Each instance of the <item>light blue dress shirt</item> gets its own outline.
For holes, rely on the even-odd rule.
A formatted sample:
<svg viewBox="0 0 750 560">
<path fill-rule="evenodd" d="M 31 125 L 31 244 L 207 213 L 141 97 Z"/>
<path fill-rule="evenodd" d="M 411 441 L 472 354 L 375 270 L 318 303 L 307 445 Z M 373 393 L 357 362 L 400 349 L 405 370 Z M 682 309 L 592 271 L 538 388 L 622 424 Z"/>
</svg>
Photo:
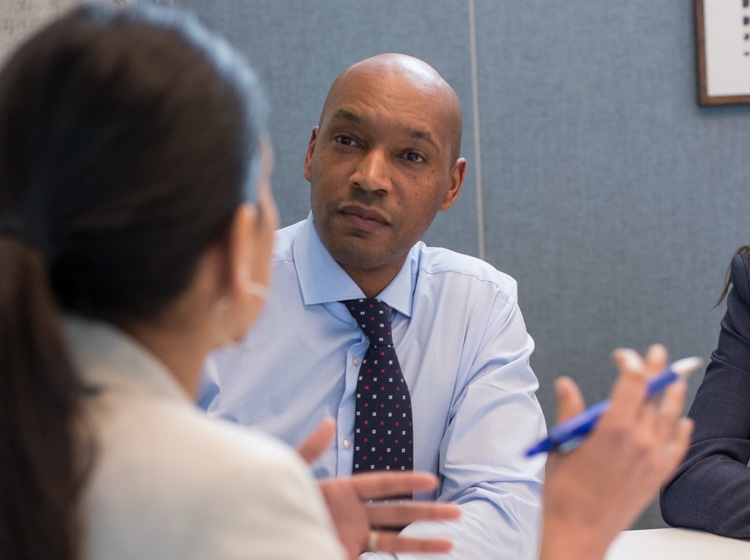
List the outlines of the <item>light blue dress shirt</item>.
<svg viewBox="0 0 750 560">
<path fill-rule="evenodd" d="M 526 459 L 523 451 L 547 432 L 535 392 L 539 385 L 528 363 L 534 347 L 518 307 L 515 281 L 483 261 L 419 242 L 411 249 L 400 272 L 378 297 L 391 306 L 394 344 L 411 394 L 414 428 L 414 469 L 439 474 L 440 489 L 416 498 L 447 500 L 462 506 L 462 518 L 456 522 L 415 523 L 405 529 L 405 534 L 451 538 L 454 542 L 453 553 L 434 557 L 470 560 L 536 558 L 539 536 L 544 458 Z M 356 381 L 368 341 L 340 300 L 364 297 L 362 291 L 326 251 L 309 216 L 307 220 L 278 231 L 273 260 L 272 299 L 256 327 L 244 343 L 250 351 L 224 350 L 214 354 L 202 385 L 200 403 L 209 413 L 245 425 L 260 427 L 296 447 L 305 440 L 327 413 L 336 420 L 338 433 L 333 446 L 313 467 L 317 478 L 351 475 Z"/>
</svg>

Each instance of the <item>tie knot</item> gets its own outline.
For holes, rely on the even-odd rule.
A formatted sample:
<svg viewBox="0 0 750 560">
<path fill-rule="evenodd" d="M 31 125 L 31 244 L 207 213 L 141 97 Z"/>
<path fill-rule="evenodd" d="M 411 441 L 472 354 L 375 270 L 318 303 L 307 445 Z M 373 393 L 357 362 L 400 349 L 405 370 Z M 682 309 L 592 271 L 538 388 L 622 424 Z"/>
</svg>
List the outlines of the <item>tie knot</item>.
<svg viewBox="0 0 750 560">
<path fill-rule="evenodd" d="M 379 300 L 372 298 L 359 299 L 342 301 L 359 326 L 368 338 L 371 346 L 393 346 L 391 328 L 390 307 L 385 303 Z"/>
</svg>

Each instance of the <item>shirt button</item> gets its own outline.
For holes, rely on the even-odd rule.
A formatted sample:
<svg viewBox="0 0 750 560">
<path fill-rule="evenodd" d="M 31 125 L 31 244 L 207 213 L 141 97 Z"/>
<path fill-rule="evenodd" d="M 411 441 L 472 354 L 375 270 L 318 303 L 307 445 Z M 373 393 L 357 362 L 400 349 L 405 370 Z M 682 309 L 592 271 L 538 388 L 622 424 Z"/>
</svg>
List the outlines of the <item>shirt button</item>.
<svg viewBox="0 0 750 560">
<path fill-rule="evenodd" d="M 351 443 L 350 439 L 347 438 L 343 440 L 343 447 L 348 450 L 349 449 L 351 448 Z"/>
<path fill-rule="evenodd" d="M 352 360 L 354 366 L 358 366 L 359 364 L 359 360 L 356 358 L 354 358 L 353 361 Z"/>
</svg>

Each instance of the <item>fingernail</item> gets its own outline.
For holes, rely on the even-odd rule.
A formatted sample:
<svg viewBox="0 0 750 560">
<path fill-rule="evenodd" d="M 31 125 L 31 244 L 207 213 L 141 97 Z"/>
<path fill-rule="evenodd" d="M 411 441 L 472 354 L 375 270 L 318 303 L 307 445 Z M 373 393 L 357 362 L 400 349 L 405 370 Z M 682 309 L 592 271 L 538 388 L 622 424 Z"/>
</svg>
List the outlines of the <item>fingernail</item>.
<svg viewBox="0 0 750 560">
<path fill-rule="evenodd" d="M 637 354 L 634 350 L 621 348 L 614 351 L 614 357 L 618 364 L 622 367 L 638 372 L 642 369 L 642 363 Z"/>
</svg>

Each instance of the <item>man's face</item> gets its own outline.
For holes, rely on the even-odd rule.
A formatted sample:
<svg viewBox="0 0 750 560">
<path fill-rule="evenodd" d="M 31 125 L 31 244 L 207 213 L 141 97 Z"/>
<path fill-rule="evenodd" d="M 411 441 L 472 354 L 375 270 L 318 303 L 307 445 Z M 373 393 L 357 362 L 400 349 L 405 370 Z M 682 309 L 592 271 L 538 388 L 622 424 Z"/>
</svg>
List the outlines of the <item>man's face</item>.
<svg viewBox="0 0 750 560">
<path fill-rule="evenodd" d="M 305 177 L 311 182 L 311 206 L 317 231 L 330 254 L 348 272 L 398 270 L 410 249 L 425 233 L 438 211 L 448 209 L 457 197 L 463 179 L 465 160 L 456 160 L 455 134 L 451 128 L 450 108 L 446 108 L 446 93 L 436 86 L 417 82 L 394 73 L 361 72 L 345 81 L 330 94 L 318 129 L 313 131 L 304 166 Z"/>
</svg>

